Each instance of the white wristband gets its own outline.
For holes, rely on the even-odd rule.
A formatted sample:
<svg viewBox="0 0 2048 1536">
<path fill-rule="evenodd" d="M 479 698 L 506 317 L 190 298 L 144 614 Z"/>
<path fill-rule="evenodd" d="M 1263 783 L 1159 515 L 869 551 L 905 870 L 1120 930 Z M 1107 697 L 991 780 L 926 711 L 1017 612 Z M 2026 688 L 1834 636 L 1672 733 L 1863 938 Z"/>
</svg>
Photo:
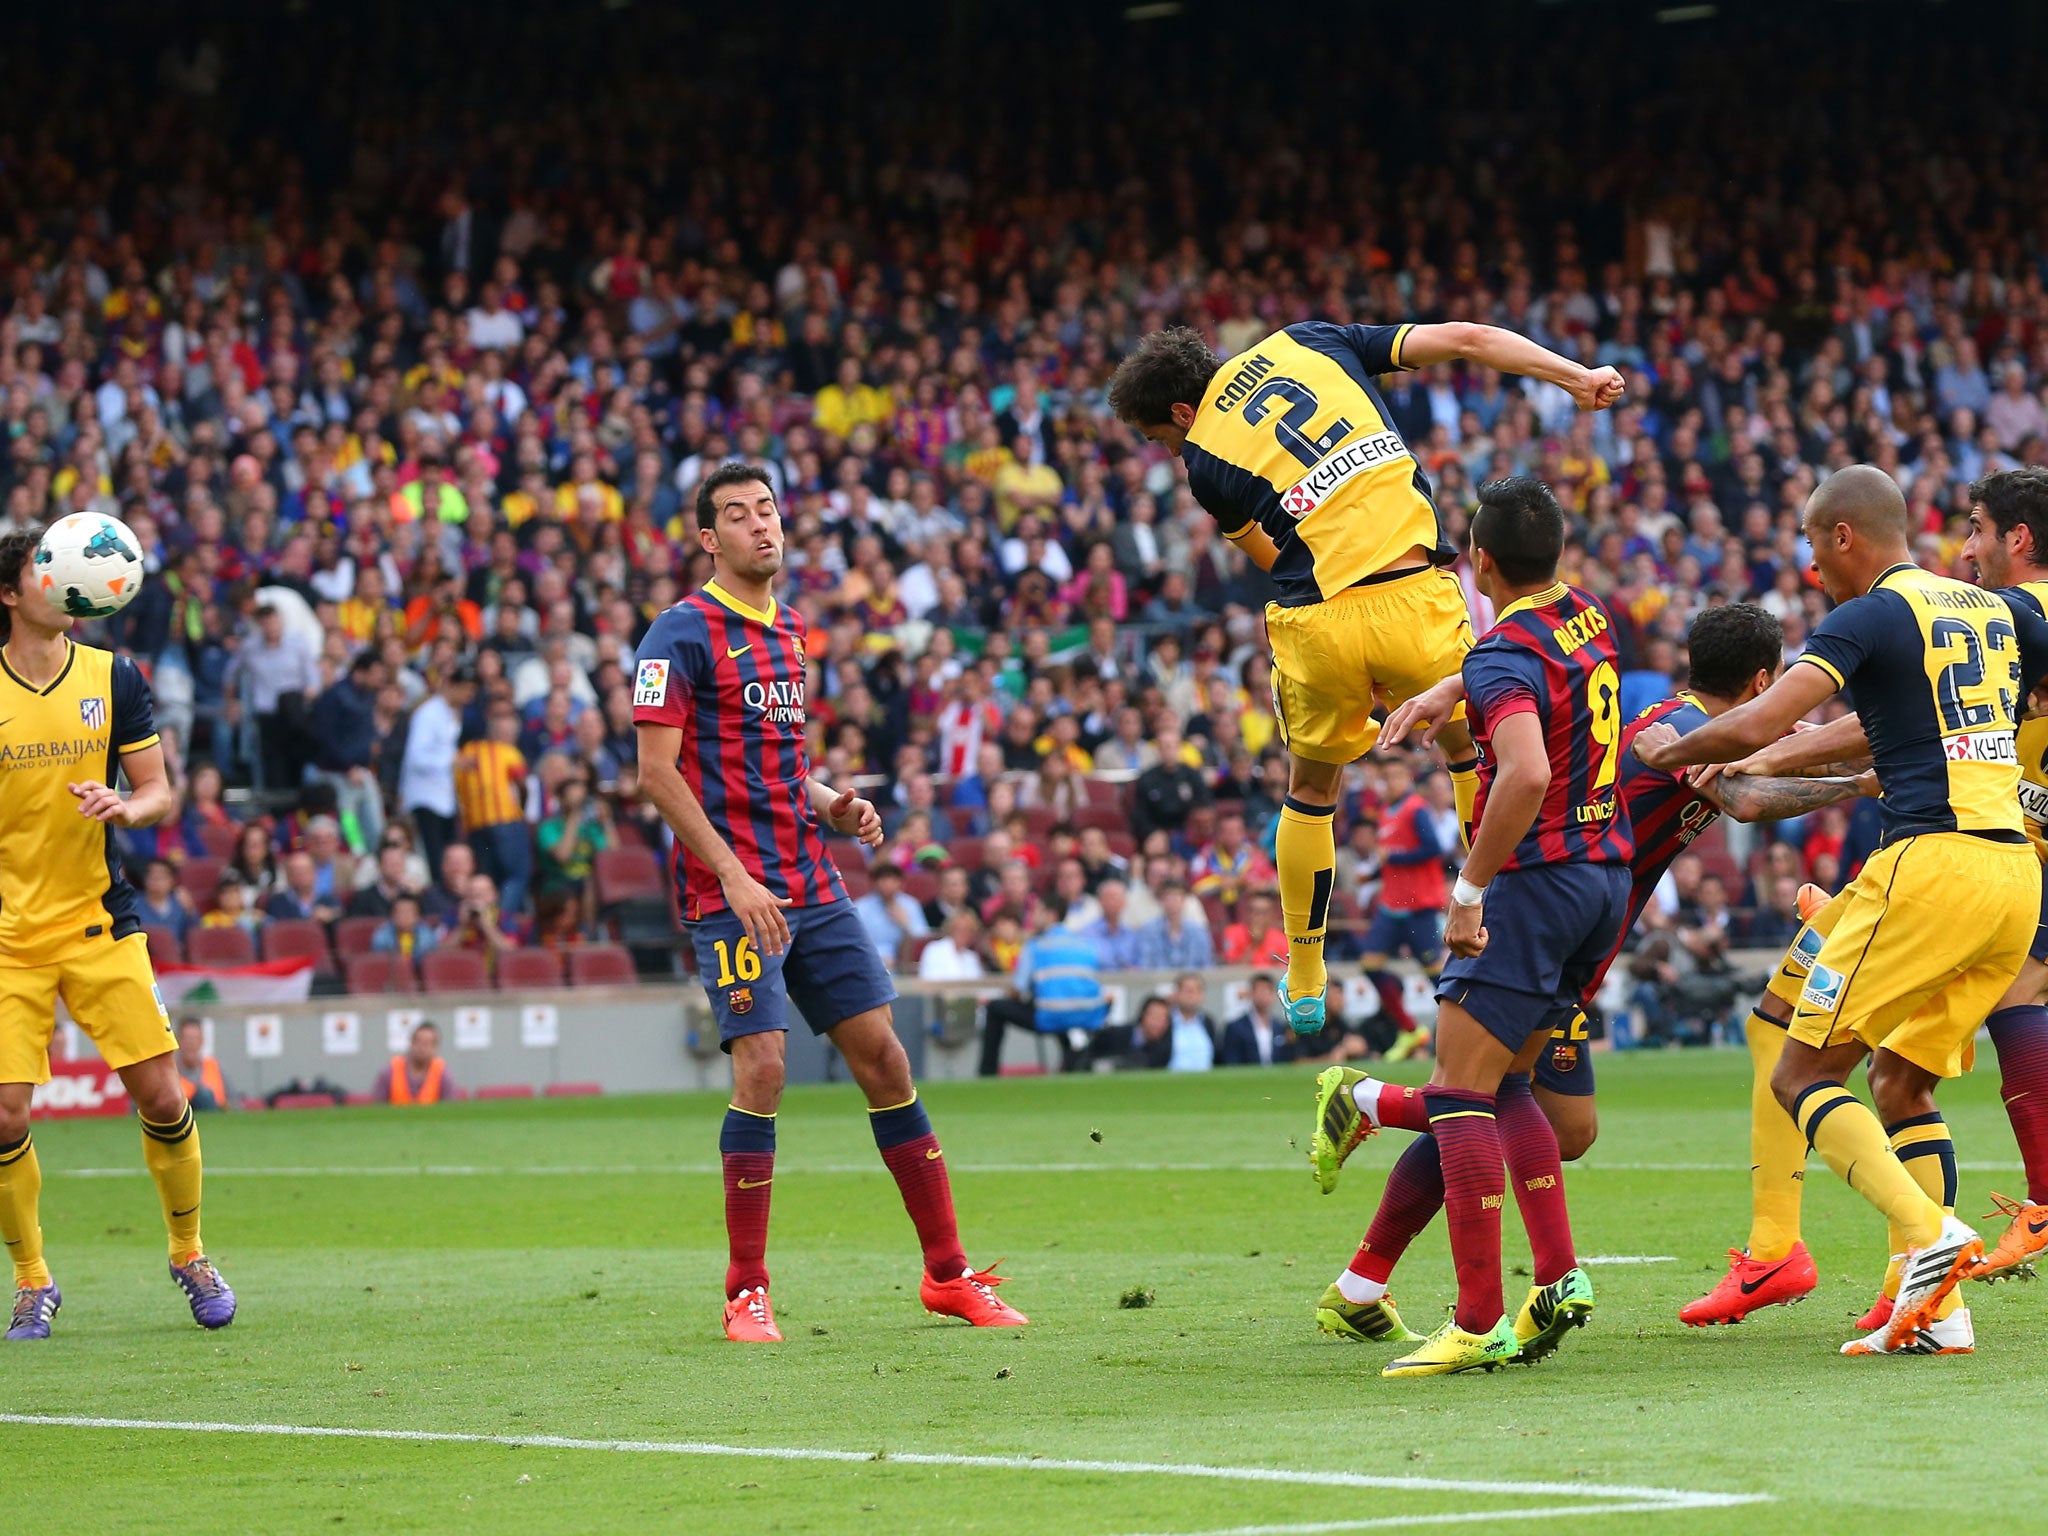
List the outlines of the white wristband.
<svg viewBox="0 0 2048 1536">
<path fill-rule="evenodd" d="M 1481 905 L 1484 898 L 1486 887 L 1472 885 L 1461 873 L 1456 879 L 1452 895 L 1452 900 L 1460 906 L 1473 907 Z"/>
</svg>

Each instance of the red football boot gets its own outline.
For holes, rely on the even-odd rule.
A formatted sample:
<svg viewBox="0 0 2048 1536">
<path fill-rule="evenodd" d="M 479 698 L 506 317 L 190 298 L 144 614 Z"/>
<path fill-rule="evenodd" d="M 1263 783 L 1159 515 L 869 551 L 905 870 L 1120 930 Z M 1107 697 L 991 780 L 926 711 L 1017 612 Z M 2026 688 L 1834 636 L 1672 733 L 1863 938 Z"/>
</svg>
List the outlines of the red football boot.
<svg viewBox="0 0 2048 1536">
<path fill-rule="evenodd" d="M 1818 1286 L 1817 1269 L 1805 1244 L 1800 1241 L 1783 1258 L 1772 1261 L 1751 1260 L 1742 1250 L 1729 1250 L 1730 1263 L 1728 1272 L 1709 1294 L 1680 1308 L 1680 1320 L 1689 1326 L 1699 1327 L 1739 1323 L 1752 1312 L 1768 1306 L 1796 1304 Z"/>
<path fill-rule="evenodd" d="M 1028 1318 L 996 1296 L 994 1290 L 1006 1278 L 996 1275 L 992 1264 L 988 1270 L 968 1272 L 955 1280 L 937 1281 L 927 1274 L 921 1284 L 921 1299 L 927 1310 L 936 1315 L 960 1318 L 978 1327 L 1014 1327 L 1028 1324 Z"/>
<path fill-rule="evenodd" d="M 726 1303 L 724 1317 L 726 1337 L 731 1341 L 753 1343 L 779 1343 L 785 1341 L 775 1322 L 768 1292 L 764 1286 L 744 1290 Z"/>
<path fill-rule="evenodd" d="M 1886 1328 L 1890 1322 L 1894 1308 L 1892 1298 L 1881 1292 L 1867 1313 L 1860 1318 L 1855 1326 L 1859 1331 L 1869 1333 Z"/>
</svg>

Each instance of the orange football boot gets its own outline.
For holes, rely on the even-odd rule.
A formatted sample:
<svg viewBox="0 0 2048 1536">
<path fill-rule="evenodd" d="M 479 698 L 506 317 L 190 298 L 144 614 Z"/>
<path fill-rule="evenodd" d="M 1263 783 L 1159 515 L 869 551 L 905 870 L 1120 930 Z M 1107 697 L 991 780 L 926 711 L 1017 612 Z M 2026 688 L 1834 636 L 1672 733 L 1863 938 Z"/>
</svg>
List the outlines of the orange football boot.
<svg viewBox="0 0 2048 1536">
<path fill-rule="evenodd" d="M 963 1319 L 978 1327 L 1015 1327 L 1027 1324 L 1028 1318 L 996 1296 L 994 1289 L 1006 1279 L 994 1273 L 995 1265 L 991 1265 L 987 1271 L 969 1271 L 955 1280 L 936 1281 L 927 1273 L 922 1282 L 920 1293 L 923 1305 L 933 1314 Z"/>
<path fill-rule="evenodd" d="M 752 1343 L 779 1343 L 785 1340 L 776 1324 L 768 1292 L 764 1286 L 744 1290 L 726 1303 L 724 1317 L 726 1336 L 730 1341 Z"/>
<path fill-rule="evenodd" d="M 2031 1278 L 2033 1271 L 2032 1259 L 2048 1248 L 2048 1205 L 2019 1201 L 1994 1193 L 1990 1196 L 1996 1208 L 1985 1219 L 2001 1215 L 2009 1218 L 2009 1224 L 1997 1243 L 1967 1278 L 1988 1281 L 2011 1278 Z"/>
<path fill-rule="evenodd" d="M 1736 1324 L 1752 1312 L 1770 1306 L 1795 1304 L 1814 1290 L 1818 1283 L 1817 1269 L 1805 1244 L 1799 1241 L 1783 1258 L 1771 1261 L 1752 1260 L 1743 1250 L 1729 1250 L 1729 1271 L 1708 1295 L 1685 1305 L 1679 1312 L 1680 1321 L 1691 1327 Z"/>
<path fill-rule="evenodd" d="M 1805 883 L 1800 886 L 1796 894 L 1796 908 L 1802 922 L 1809 922 L 1832 898 L 1824 888 L 1812 883 Z"/>
</svg>

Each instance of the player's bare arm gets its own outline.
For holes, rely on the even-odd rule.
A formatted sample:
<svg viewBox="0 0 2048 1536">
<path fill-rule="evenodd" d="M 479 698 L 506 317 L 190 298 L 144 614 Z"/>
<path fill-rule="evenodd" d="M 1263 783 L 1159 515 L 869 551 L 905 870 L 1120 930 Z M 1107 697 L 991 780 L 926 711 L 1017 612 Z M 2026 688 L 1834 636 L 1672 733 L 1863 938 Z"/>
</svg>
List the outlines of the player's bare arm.
<svg viewBox="0 0 2048 1536">
<path fill-rule="evenodd" d="M 869 848 L 878 847 L 883 840 L 882 820 L 874 805 L 851 790 L 837 791 L 814 776 L 808 783 L 811 805 L 822 821 L 834 832 L 853 837 Z"/>
<path fill-rule="evenodd" d="M 1237 547 L 1262 571 L 1270 571 L 1278 556 L 1278 547 L 1260 524 L 1253 522 L 1236 535 L 1226 535 L 1227 540 Z"/>
<path fill-rule="evenodd" d="M 683 736 L 679 727 L 642 723 L 636 724 L 641 791 L 658 809 L 667 825 L 688 851 L 717 877 L 728 905 L 758 949 L 768 955 L 782 954 L 789 941 L 789 928 L 781 909 L 794 905 L 789 899 L 776 897 L 749 874 L 733 851 L 719 836 L 677 767 Z"/>
<path fill-rule="evenodd" d="M 1514 332 L 1492 326 L 1469 322 L 1417 325 L 1401 337 L 1399 362 L 1414 369 L 1457 360 L 1473 361 L 1504 374 L 1535 378 L 1566 389 L 1582 411 L 1608 410 L 1620 401 L 1626 388 L 1622 375 L 1612 366 L 1589 369 Z"/>
<path fill-rule="evenodd" d="M 115 789 L 93 779 L 69 783 L 68 790 L 78 798 L 80 813 L 97 821 L 133 829 L 154 826 L 170 817 L 176 811 L 177 797 L 170 784 L 162 744 L 153 744 L 121 756 L 121 767 L 130 784 L 130 794 L 125 798 Z"/>
<path fill-rule="evenodd" d="M 1839 691 L 1835 679 L 1822 669 L 1803 660 L 1790 666 L 1764 693 L 1681 736 L 1674 731 L 1669 736 L 1647 729 L 1636 736 L 1632 750 L 1647 767 L 1668 770 L 1708 763 L 1727 763 L 1751 756 L 1791 732 L 1797 722 Z"/>
<path fill-rule="evenodd" d="M 1528 711 L 1507 716 L 1493 731 L 1491 740 L 1499 764 L 1461 873 L 1462 882 L 1483 889 L 1504 866 L 1536 820 L 1551 782 L 1551 769 L 1540 717 Z M 1486 948 L 1487 933 L 1482 923 L 1483 903 L 1462 904 L 1454 893 L 1448 906 L 1445 941 L 1459 956 L 1476 956 Z"/>
<path fill-rule="evenodd" d="M 1833 804 L 1878 793 L 1874 772 L 1838 777 L 1769 777 L 1746 774 L 1725 776 L 1710 784 L 1695 786 L 1697 792 L 1735 820 L 1745 822 L 1772 821 L 1797 817 Z M 1661 724 L 1644 730 L 1672 729 Z"/>
<path fill-rule="evenodd" d="M 1808 727 L 1801 723 L 1790 733 L 1747 758 L 1725 765 L 1725 774 L 1770 776 L 1853 775 L 1869 767 L 1872 758 L 1859 716 L 1852 713 L 1821 725 Z"/>
</svg>

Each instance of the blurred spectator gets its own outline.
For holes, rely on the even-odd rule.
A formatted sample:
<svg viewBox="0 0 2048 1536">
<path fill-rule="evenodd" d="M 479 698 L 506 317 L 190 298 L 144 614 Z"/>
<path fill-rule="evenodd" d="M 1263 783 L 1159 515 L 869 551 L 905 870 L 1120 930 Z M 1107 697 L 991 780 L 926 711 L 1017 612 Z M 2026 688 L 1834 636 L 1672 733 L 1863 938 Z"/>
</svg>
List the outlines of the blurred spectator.
<svg viewBox="0 0 2048 1536">
<path fill-rule="evenodd" d="M 594 871 L 597 855 L 612 844 L 614 838 L 608 801 L 592 794 L 588 769 L 580 765 L 571 769 L 559 787 L 557 808 L 538 826 L 538 895 L 561 899 L 574 916 L 575 924 L 586 931 L 596 924 L 597 910 Z"/>
<path fill-rule="evenodd" d="M 359 851 L 375 846 L 383 828 L 383 792 L 374 769 L 378 732 L 375 701 L 384 681 L 383 663 L 374 651 L 366 649 L 354 656 L 346 675 L 328 687 L 313 703 L 311 714 L 311 754 L 315 771 L 335 789 L 342 824 L 351 847 Z"/>
<path fill-rule="evenodd" d="M 137 915 L 141 923 L 169 928 L 181 942 L 198 919 L 189 895 L 178 883 L 175 872 L 169 863 L 159 858 L 148 861 L 139 895 Z"/>
<path fill-rule="evenodd" d="M 324 898 L 319 890 L 318 869 L 313 854 L 304 849 L 288 854 L 284 861 L 284 881 L 263 903 L 263 914 L 270 919 L 313 920 L 329 924 L 342 913 L 331 892 Z"/>
<path fill-rule="evenodd" d="M 1289 954 L 1289 941 L 1278 920 L 1277 902 L 1267 891 L 1252 891 L 1241 902 L 1241 919 L 1226 926 L 1221 938 L 1220 960 L 1227 965 L 1265 965 L 1285 967 Z"/>
<path fill-rule="evenodd" d="M 186 1097 L 195 1112 L 225 1111 L 233 1107 L 235 1101 L 216 1058 L 205 1050 L 205 1026 L 200 1018 L 187 1016 L 179 1020 L 176 1033 L 177 1042 L 176 1065 Z"/>
<path fill-rule="evenodd" d="M 1216 1064 L 1224 1066 L 1287 1064 L 1295 1059 L 1295 1038 L 1281 1016 L 1274 977 L 1262 971 L 1250 978 L 1247 1010 L 1225 1024 Z"/>
<path fill-rule="evenodd" d="M 979 980 L 984 976 L 984 966 L 978 951 L 982 937 L 982 924 L 970 909 L 963 906 L 954 909 L 945 921 L 943 932 L 923 949 L 918 962 L 917 974 L 921 980 L 943 982 L 969 982 Z"/>
<path fill-rule="evenodd" d="M 309 704 L 322 685 L 315 650 L 298 630 L 287 627 L 283 614 L 270 602 L 256 607 L 252 632 L 245 636 L 232 673 L 244 683 L 258 738 L 258 769 L 260 782 L 267 787 L 286 788 L 298 785 L 308 746 Z"/>
<path fill-rule="evenodd" d="M 1135 969 L 1141 965 L 1144 951 L 1141 935 L 1126 922 L 1128 895 L 1127 887 L 1121 879 L 1111 878 L 1104 881 L 1095 896 L 1096 913 L 1080 930 L 1095 946 L 1099 964 L 1104 971 Z"/>
<path fill-rule="evenodd" d="M 962 911 L 974 912 L 975 908 L 969 889 L 968 873 L 962 866 L 949 864 L 939 869 L 936 894 L 922 905 L 928 931 L 936 931 L 949 927 L 953 916 Z"/>
<path fill-rule="evenodd" d="M 1103 1027 L 1108 1011 L 1093 943 L 1084 936 L 1049 920 L 1042 925 L 1018 954 L 1012 973 L 1013 997 L 993 999 L 985 1006 L 980 1075 L 998 1075 L 1004 1030 L 1012 1026 L 1032 1029 L 1059 1041 L 1063 1072 L 1077 1069 L 1092 1036 Z"/>
<path fill-rule="evenodd" d="M 240 927 L 252 933 L 260 929 L 263 919 L 262 913 L 252 906 L 252 889 L 232 874 L 225 874 L 217 886 L 212 907 L 201 916 L 200 926 L 207 929 Z"/>
<path fill-rule="evenodd" d="M 373 931 L 371 948 L 375 951 L 395 954 L 414 964 L 438 947 L 439 937 L 434 929 L 424 923 L 419 899 L 410 893 L 401 891 L 392 902 L 388 917 Z"/>
<path fill-rule="evenodd" d="M 454 763 L 454 783 L 463 831 L 481 869 L 497 883 L 511 911 L 522 910 L 533 867 L 533 846 L 525 812 L 528 761 L 518 744 L 518 715 L 508 707 L 495 707 L 490 714 L 488 738 L 461 746 Z"/>
<path fill-rule="evenodd" d="M 462 1094 L 449 1073 L 439 1051 L 439 1031 L 432 1022 L 422 1022 L 413 1029 L 406 1053 L 392 1058 L 376 1079 L 371 1094 L 377 1101 L 397 1105 L 427 1105 L 460 1098 Z"/>
<path fill-rule="evenodd" d="M 516 947 L 526 938 L 522 921 L 501 908 L 497 885 L 488 874 L 479 873 L 469 879 L 463 901 L 443 930 L 443 942 L 451 946 L 481 952 L 495 973 L 496 957 L 507 947 Z"/>
<path fill-rule="evenodd" d="M 872 888 L 854 901 L 854 909 L 889 969 L 895 971 L 901 964 L 906 945 L 910 940 L 924 937 L 930 930 L 920 905 L 903 892 L 903 870 L 894 861 L 883 859 L 871 869 Z"/>
<path fill-rule="evenodd" d="M 1170 1033 L 1172 1042 L 1168 1069 L 1176 1072 L 1209 1071 L 1216 1063 L 1216 1030 L 1204 1008 L 1205 988 L 1201 976 L 1188 972 L 1175 978 L 1171 1001 Z"/>
<path fill-rule="evenodd" d="M 223 872 L 223 879 L 231 877 L 248 886 L 252 900 L 263 900 L 278 883 L 279 875 L 269 827 L 260 823 L 252 823 L 242 829 L 236 851 Z"/>
<path fill-rule="evenodd" d="M 410 878 L 406 845 L 395 827 L 388 830 L 380 845 L 375 863 L 375 877 L 371 884 L 359 887 L 350 896 L 346 906 L 347 915 L 384 918 L 389 916 L 398 897 L 405 894 L 419 895 Z"/>
<path fill-rule="evenodd" d="M 1227 809 L 1216 818 L 1216 837 L 1196 854 L 1190 865 L 1191 885 L 1197 895 L 1214 897 L 1228 906 L 1234 906 L 1249 886 L 1271 884 L 1277 877 L 1271 864 L 1249 838 L 1243 814 Z"/>
<path fill-rule="evenodd" d="M 1201 772 L 1182 758 L 1182 737 L 1178 724 L 1162 720 L 1154 729 L 1159 761 L 1139 775 L 1135 786 L 1134 828 L 1141 842 L 1154 830 L 1179 831 L 1195 808 L 1209 803 L 1211 795 Z"/>
<path fill-rule="evenodd" d="M 445 673 L 433 695 L 416 707 L 410 717 L 400 777 L 399 807 L 418 829 L 422 852 L 430 866 L 439 867 L 442 850 L 455 838 L 458 807 L 455 771 L 460 743 L 462 714 L 475 688 L 475 671 L 465 666 Z"/>
<path fill-rule="evenodd" d="M 1177 880 L 1168 880 L 1156 889 L 1155 895 L 1161 910 L 1159 915 L 1140 932 L 1138 946 L 1141 967 L 1148 969 L 1206 969 L 1214 963 L 1211 937 L 1206 927 L 1190 916 L 1191 905 L 1185 885 Z"/>
</svg>

